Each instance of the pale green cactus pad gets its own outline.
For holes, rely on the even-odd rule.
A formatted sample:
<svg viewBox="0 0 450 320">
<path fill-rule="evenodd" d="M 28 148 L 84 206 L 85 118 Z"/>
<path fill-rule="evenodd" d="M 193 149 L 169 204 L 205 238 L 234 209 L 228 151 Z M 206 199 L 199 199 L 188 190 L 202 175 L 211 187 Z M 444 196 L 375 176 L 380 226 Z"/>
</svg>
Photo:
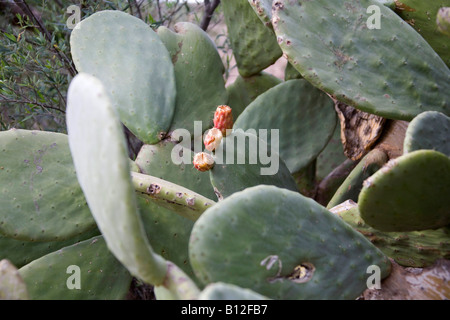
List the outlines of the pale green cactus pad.
<svg viewBox="0 0 450 320">
<path fill-rule="evenodd" d="M 135 191 L 131 182 L 129 162 L 127 155 L 127 148 L 120 121 L 108 95 L 107 91 L 98 79 L 85 73 L 80 73 L 71 82 L 68 93 L 67 120 L 70 150 L 74 161 L 78 179 L 97 224 L 105 239 L 109 248 L 121 263 L 125 265 L 131 274 L 150 284 L 159 284 L 163 282 L 166 270 L 165 260 L 160 256 L 154 253 L 148 241 L 138 212 Z"/>
<path fill-rule="evenodd" d="M 72 32 L 70 40 L 72 57 L 78 71 L 93 75 L 102 81 L 107 91 L 111 96 L 111 101 L 114 107 L 118 112 L 121 121 L 142 141 L 149 144 L 155 143 L 162 139 L 168 131 L 173 117 L 175 108 L 176 90 L 174 70 L 169 53 L 155 32 L 143 21 L 124 12 L 107 10 L 96 13 L 80 22 Z"/>
<path fill-rule="evenodd" d="M 272 21 L 279 44 L 287 58 L 304 77 L 315 86 L 333 96 L 338 100 L 366 112 L 389 118 L 409 121 L 419 113 L 430 110 L 439 111 L 450 116 L 450 70 L 439 56 L 425 40 L 417 32 L 390 9 L 373 0 L 358 0 L 340 1 L 318 0 L 313 1 L 305 0 L 294 1 L 286 0 L 274 1 Z M 380 29 L 372 29 L 371 18 L 374 13 L 366 13 L 370 5 L 379 9 Z"/>
<path fill-rule="evenodd" d="M 62 249 L 44 256 L 19 269 L 19 273 L 26 283 L 31 300 L 111 300 L 124 298 L 130 286 L 132 277 L 127 270 L 109 251 L 103 238 L 99 236 Z"/>
<path fill-rule="evenodd" d="M 45 255 L 58 250 L 62 248 L 93 237 L 101 234 L 96 227 L 94 229 L 86 232 L 78 236 L 59 241 L 48 241 L 44 242 L 28 241 L 24 241 L 10 238 L 0 234 L 0 260 L 7 259 L 17 267 L 19 268 Z"/>
<path fill-rule="evenodd" d="M 213 282 L 225 282 L 249 289 L 273 299 L 355 299 L 365 290 L 368 277 L 367 270 L 370 265 L 379 265 L 381 279 L 386 277 L 390 271 L 390 261 L 362 235 L 316 202 L 298 193 L 272 186 L 256 186 L 234 194 L 207 210 L 195 224 L 192 233 L 189 246 L 192 267 L 198 278 L 206 284 Z"/>
<path fill-rule="evenodd" d="M 439 152 L 431 150 L 418 150 L 389 161 L 386 165 L 365 181 L 358 199 L 358 204 L 362 219 L 370 226 L 381 231 L 414 231 L 444 227 L 450 223 L 450 165 L 450 159 L 445 155 Z"/>
<path fill-rule="evenodd" d="M 0 132 L 0 233 L 10 238 L 27 241 L 59 241 L 79 235 L 95 227 L 95 223 L 78 182 L 69 149 L 67 135 L 49 132 L 12 129 L 12 130 Z"/>
</svg>

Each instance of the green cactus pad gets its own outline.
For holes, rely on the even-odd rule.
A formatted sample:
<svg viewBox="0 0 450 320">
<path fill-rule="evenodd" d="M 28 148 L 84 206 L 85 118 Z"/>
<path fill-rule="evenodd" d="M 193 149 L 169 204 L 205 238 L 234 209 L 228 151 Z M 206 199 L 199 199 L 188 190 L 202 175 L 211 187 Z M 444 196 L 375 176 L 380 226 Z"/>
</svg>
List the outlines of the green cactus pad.
<svg viewBox="0 0 450 320">
<path fill-rule="evenodd" d="M 62 249 L 44 256 L 19 269 L 19 273 L 25 282 L 32 300 L 112 300 L 125 298 L 131 283 L 132 278 L 128 271 L 122 265 L 109 251 L 103 238 L 99 236 Z"/>
<path fill-rule="evenodd" d="M 204 290 L 199 294 L 198 300 L 268 300 L 268 298 L 257 293 L 251 290 L 242 288 L 238 286 L 221 282 L 218 282 L 207 285 Z M 263 310 L 263 306 L 260 306 L 262 315 L 265 310 L 265 307 Z"/>
<path fill-rule="evenodd" d="M 261 73 L 245 78 L 239 75 L 233 83 L 227 87 L 229 98 L 228 104 L 232 109 L 234 119 L 237 119 L 247 106 L 260 95 L 269 89 L 283 82 L 278 78 L 266 72 L 261 72 Z"/>
<path fill-rule="evenodd" d="M 194 225 L 189 246 L 192 267 L 198 278 L 205 283 L 221 281 L 247 288 L 273 299 L 355 299 L 367 288 L 366 284 L 368 277 L 367 268 L 372 265 L 379 266 L 381 279 L 390 273 L 390 261 L 366 239 L 340 219 L 312 200 L 297 193 L 272 186 L 257 186 L 232 195 L 206 211 Z"/>
<path fill-rule="evenodd" d="M 141 149 L 136 159 L 136 163 L 140 169 L 140 172 L 144 174 L 154 176 L 158 178 L 166 180 L 184 187 L 202 195 L 210 199 L 215 199 L 214 191 L 209 179 L 208 175 L 203 174 L 195 169 L 192 163 L 193 153 L 190 149 L 182 148 L 183 144 L 177 144 L 168 140 L 164 140 L 157 144 L 153 145 L 144 145 Z M 175 153 L 180 150 L 183 150 L 183 157 L 185 152 L 191 152 L 190 162 L 184 163 L 177 164 L 172 161 L 172 153 Z"/>
<path fill-rule="evenodd" d="M 357 201 L 360 192 L 363 186 L 363 182 L 381 168 L 389 159 L 387 154 L 382 149 L 374 149 L 367 154 L 352 171 L 336 192 L 326 207 L 331 208 L 347 200 Z"/>
<path fill-rule="evenodd" d="M 143 21 L 121 11 L 111 11 L 107 10 L 96 13 L 80 22 L 72 32 L 70 40 L 72 57 L 78 71 L 93 75 L 102 81 L 112 98 L 112 102 L 125 126 L 142 141 L 149 144 L 157 143 L 168 131 L 174 114 L 176 93 L 174 70 L 169 53 L 155 32 Z"/>
<path fill-rule="evenodd" d="M 219 200 L 225 198 L 238 191 L 242 191 L 246 188 L 262 184 L 273 185 L 281 188 L 285 188 L 293 191 L 297 191 L 296 183 L 284 162 L 275 152 L 272 152 L 270 158 L 263 162 L 260 154 L 267 156 L 267 152 L 268 148 L 265 142 L 256 136 L 241 129 L 237 129 L 223 140 L 213 156 L 215 163 L 214 167 L 210 171 L 210 179 Z"/>
<path fill-rule="evenodd" d="M 215 106 L 227 104 L 228 98 L 228 94 L 225 88 L 225 82 L 223 77 L 224 67 L 221 58 L 213 41 L 209 38 L 208 34 L 199 27 L 191 23 L 184 22 L 180 22 L 174 25 L 174 32 L 165 27 L 159 27 L 157 31 L 159 36 L 171 55 L 175 73 L 177 95 L 176 100 L 175 114 L 171 126 L 170 131 L 180 128 L 188 130 L 193 134 L 194 132 L 194 121 L 202 121 L 203 130 L 212 127 L 213 111 Z"/>
<path fill-rule="evenodd" d="M 330 139 L 337 123 L 337 118 L 333 101 L 325 94 L 303 79 L 284 82 L 270 89 L 255 99 L 236 120 L 233 128 L 240 128 L 244 130 L 255 129 L 258 135 L 260 129 L 268 129 L 268 146 L 271 147 L 271 129 L 279 130 L 279 154 L 286 164 L 291 173 L 296 172 L 310 163 L 324 148 Z"/>
<path fill-rule="evenodd" d="M 420 114 L 410 122 L 406 131 L 404 142 L 404 153 L 406 153 L 422 149 L 429 149 L 438 151 L 445 154 L 450 157 L 450 117 L 438 112 L 433 111 L 429 111 Z"/>
<path fill-rule="evenodd" d="M 233 52 L 238 68 L 239 73 L 244 77 L 248 77 L 257 74 L 275 62 L 283 54 L 277 43 L 276 38 L 273 32 L 262 23 L 248 2 L 248 0 L 228 0 L 221 3 Z"/>
<path fill-rule="evenodd" d="M 436 21 L 438 31 L 447 36 L 450 37 L 450 7 L 444 7 L 439 9 L 437 14 Z"/>
<path fill-rule="evenodd" d="M 110 101 L 108 94 L 100 80 L 90 75 L 82 73 L 76 76 L 70 84 L 68 93 L 67 122 L 70 148 L 77 173 L 77 177 L 85 195 L 89 206 L 100 230 L 105 238 L 109 248 L 121 263 L 125 265 L 131 274 L 150 284 L 161 284 L 164 280 L 166 269 L 165 259 L 153 252 L 146 236 L 137 208 L 137 200 L 130 176 L 129 159 L 127 155 L 127 148 L 120 121 Z"/>
<path fill-rule="evenodd" d="M 431 266 L 439 259 L 450 259 L 450 228 L 442 228 L 435 230 L 429 230 L 405 232 L 383 232 L 370 227 L 361 219 L 357 204 L 353 202 L 348 201 L 329 210 L 338 215 L 353 228 L 361 233 L 368 239 L 386 255 L 402 266 L 407 267 L 422 268 Z"/>
<path fill-rule="evenodd" d="M 361 218 L 370 226 L 381 231 L 415 231 L 443 227 L 450 223 L 450 173 L 450 159 L 445 155 L 439 152 L 431 150 L 418 150 L 389 161 L 385 166 L 364 182 L 363 188 L 359 196 L 358 201 Z"/>
<path fill-rule="evenodd" d="M 17 268 L 9 260 L 3 259 L 5 260 L 0 260 L 0 300 L 28 300 L 29 298 L 28 292 L 25 283 L 19 273 Z"/>
<path fill-rule="evenodd" d="M 436 0 L 432 1 L 410 0 L 401 0 L 397 2 L 397 8 L 396 12 L 418 32 L 422 35 L 422 36 L 441 57 L 444 62 L 450 67 L 450 42 L 447 35 L 443 34 L 439 31 L 439 25 L 436 18 L 441 7 L 450 7 L 450 0 Z"/>
<path fill-rule="evenodd" d="M 11 129 L 0 133 L 0 233 L 11 238 L 27 241 L 51 241 L 67 239 L 83 233 L 96 227 L 94 222 L 82 191 L 78 183 L 69 148 L 67 136 L 63 134 L 47 132 Z"/>
<path fill-rule="evenodd" d="M 303 77 L 317 87 L 333 96 L 338 100 L 366 112 L 389 118 L 409 121 L 418 114 L 432 109 L 450 115 L 450 70 L 424 39 L 411 27 L 391 10 L 375 1 L 369 0 L 350 0 L 343 3 L 339 1 L 318 0 L 314 1 L 304 0 L 294 1 L 280 0 L 275 3 L 272 21 L 278 38 L 278 42 L 289 62 L 293 64 Z M 381 29 L 369 29 L 368 20 L 373 16 L 366 11 L 371 4 L 377 6 L 380 11 Z"/>
<path fill-rule="evenodd" d="M 58 250 L 64 247 L 69 246 L 81 241 L 100 235 L 100 231 L 96 228 L 77 236 L 66 240 L 58 241 L 37 242 L 35 241 L 23 241 L 7 237 L 1 234 L 0 235 L 0 259 L 7 259 L 17 267 L 19 268 L 45 255 Z"/>
</svg>

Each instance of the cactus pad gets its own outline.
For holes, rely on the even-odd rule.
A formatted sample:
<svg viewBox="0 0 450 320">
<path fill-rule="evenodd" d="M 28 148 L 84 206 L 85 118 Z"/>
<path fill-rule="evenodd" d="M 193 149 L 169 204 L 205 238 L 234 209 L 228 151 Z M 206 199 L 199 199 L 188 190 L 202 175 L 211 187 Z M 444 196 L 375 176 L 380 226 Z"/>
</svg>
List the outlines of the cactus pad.
<svg viewBox="0 0 450 320">
<path fill-rule="evenodd" d="M 0 232 L 10 238 L 28 241 L 51 241 L 67 239 L 83 233 L 95 227 L 95 222 L 86 203 L 85 198 L 77 180 L 69 148 L 67 136 L 63 134 L 47 132 L 12 129 L 8 131 L 0 132 L 0 192 Z"/>
<path fill-rule="evenodd" d="M 149 144 L 157 143 L 168 131 L 174 114 L 176 93 L 174 70 L 169 53 L 155 32 L 143 21 L 124 12 L 107 10 L 96 13 L 80 22 L 72 32 L 70 40 L 72 57 L 78 71 L 93 75 L 102 81 L 112 98 L 112 102 L 122 121 L 128 129 L 142 141 Z"/>
<path fill-rule="evenodd" d="M 207 210 L 195 224 L 192 233 L 189 246 L 192 267 L 198 278 L 205 283 L 221 281 L 247 288 L 273 299 L 354 299 L 366 289 L 367 268 L 372 265 L 380 266 L 381 278 L 387 277 L 390 270 L 389 260 L 363 236 L 316 202 L 297 193 L 272 186 L 258 186 L 236 193 Z"/>
<path fill-rule="evenodd" d="M 389 118 L 409 121 L 419 113 L 429 110 L 434 110 L 450 115 L 450 71 L 444 62 L 423 38 L 415 30 L 388 8 L 373 0 L 346 0 L 345 5 L 340 1 L 318 0 L 314 1 L 304 0 L 295 1 L 287 0 L 274 1 L 274 8 L 272 20 L 279 44 L 288 59 L 304 77 L 315 86 L 332 95 L 338 100 L 366 112 Z M 381 29 L 368 29 L 367 20 L 372 16 L 366 12 L 370 5 L 376 5 L 380 10 Z"/>
<path fill-rule="evenodd" d="M 450 157 L 450 117 L 438 112 L 433 111 L 429 111 L 420 114 L 410 122 L 406 131 L 404 142 L 404 153 L 406 153 L 422 149 L 429 149 L 438 151 L 443 153 Z"/>
<path fill-rule="evenodd" d="M 103 238 L 99 236 L 62 249 L 44 256 L 19 269 L 19 273 L 26 283 L 31 299 L 40 300 L 98 300 L 123 299 L 128 291 L 132 278 L 129 273 L 109 251 Z"/>
<path fill-rule="evenodd" d="M 78 179 L 95 220 L 107 243 L 109 248 L 121 263 L 125 265 L 131 274 L 150 284 L 160 284 L 164 280 L 166 265 L 165 260 L 153 252 L 147 238 L 138 212 L 135 191 L 132 185 L 126 144 L 122 129 L 122 125 L 106 91 L 100 80 L 88 74 L 80 73 L 71 82 L 68 93 L 67 120 L 70 150 L 74 161 Z"/>
<path fill-rule="evenodd" d="M 284 162 L 275 151 L 270 151 L 264 141 L 260 139 L 255 135 L 245 132 L 241 129 L 236 129 L 231 134 L 224 138 L 213 156 L 216 163 L 213 168 L 209 171 L 212 184 L 219 200 L 223 198 L 227 197 L 235 192 L 244 190 L 246 188 L 262 184 L 270 185 L 274 185 L 281 188 L 297 191 L 296 183 Z M 263 162 L 261 156 L 267 157 L 270 152 L 270 157 Z"/>
<path fill-rule="evenodd" d="M 439 152 L 431 150 L 418 150 L 389 161 L 386 165 L 365 181 L 362 191 L 359 195 L 358 202 L 361 218 L 370 226 L 381 231 L 412 231 L 437 228 L 445 226 L 450 223 L 450 173 L 450 159 L 445 155 Z"/>
<path fill-rule="evenodd" d="M 333 102 L 328 96 L 303 79 L 297 79 L 284 82 L 268 90 L 254 100 L 244 111 L 235 122 L 234 128 L 239 128 L 244 130 L 253 129 L 258 131 L 265 128 L 268 132 L 268 146 L 271 147 L 271 129 L 279 130 L 279 154 L 286 164 L 291 173 L 298 171 L 310 163 L 323 150 L 333 134 L 337 122 L 337 118 Z"/>
<path fill-rule="evenodd" d="M 175 114 L 171 126 L 170 131 L 180 128 L 188 130 L 193 134 L 194 132 L 194 121 L 202 121 L 203 131 L 212 126 L 212 121 L 211 106 L 215 106 L 227 103 L 228 97 L 223 76 L 224 71 L 224 67 L 215 45 L 206 32 L 194 24 L 185 22 L 181 22 L 174 25 L 174 32 L 165 27 L 159 27 L 157 31 L 159 36 L 171 55 L 175 73 L 177 95 L 176 100 Z"/>
<path fill-rule="evenodd" d="M 222 7 L 224 14 L 232 49 L 237 63 L 239 73 L 244 77 L 248 77 L 257 74 L 275 62 L 283 54 L 277 43 L 276 38 L 273 32 L 262 23 L 247 0 L 228 0 L 222 2 Z"/>
</svg>

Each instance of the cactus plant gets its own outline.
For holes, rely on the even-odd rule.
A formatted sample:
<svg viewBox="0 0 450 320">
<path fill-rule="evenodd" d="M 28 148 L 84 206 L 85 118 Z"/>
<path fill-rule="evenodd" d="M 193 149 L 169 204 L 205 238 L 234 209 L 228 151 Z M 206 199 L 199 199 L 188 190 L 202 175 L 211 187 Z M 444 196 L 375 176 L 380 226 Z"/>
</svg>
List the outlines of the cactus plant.
<svg viewBox="0 0 450 320">
<path fill-rule="evenodd" d="M 281 80 L 274 76 L 265 72 L 260 73 L 249 77 L 243 77 L 239 75 L 232 84 L 227 87 L 228 95 L 229 93 L 229 100 L 228 104 L 232 107 L 233 112 L 233 116 L 237 119 L 247 106 L 260 95 L 269 89 L 281 83 Z"/>
<path fill-rule="evenodd" d="M 212 156 L 215 162 L 214 167 L 209 171 L 210 175 L 211 183 L 219 200 L 225 198 L 238 191 L 242 191 L 246 188 L 262 184 L 273 185 L 291 190 L 297 191 L 297 186 L 287 167 L 284 162 L 274 150 L 268 149 L 266 143 L 255 135 L 245 132 L 241 129 L 236 129 L 228 136 L 223 139 L 221 144 Z M 266 158 L 261 159 L 261 155 Z"/>
<path fill-rule="evenodd" d="M 131 276 L 127 269 L 110 253 L 102 236 L 98 236 L 73 245 L 66 247 L 35 260 L 19 269 L 20 275 L 24 280 L 31 299 L 51 300 L 60 299 L 76 300 L 93 299 L 123 299 L 128 291 L 131 281 Z"/>
<path fill-rule="evenodd" d="M 362 234 L 368 239 L 387 256 L 393 259 L 397 263 L 403 266 L 408 267 L 421 268 L 430 266 L 438 260 L 442 258 L 446 259 L 450 258 L 450 229 L 446 227 L 434 230 L 430 230 L 403 232 L 384 232 L 368 226 L 361 218 L 359 212 L 358 205 L 350 200 L 330 209 L 330 211 L 338 215 L 347 223 Z"/>
<path fill-rule="evenodd" d="M 239 128 L 244 130 L 253 129 L 258 133 L 260 129 L 267 129 L 267 145 L 271 148 L 271 128 L 279 129 L 279 154 L 286 164 L 291 173 L 294 173 L 307 165 L 316 158 L 330 140 L 337 122 L 337 118 L 333 108 L 333 101 L 325 94 L 303 79 L 287 81 L 268 90 L 253 101 L 244 111 L 235 122 L 234 128 Z M 273 107 L 278 104 L 283 111 Z"/>
<path fill-rule="evenodd" d="M 283 53 L 276 44 L 276 38 L 273 32 L 262 23 L 254 12 L 247 0 L 228 0 L 221 3 L 224 14 L 233 53 L 235 57 L 239 72 L 242 76 L 247 77 L 257 74 L 275 62 Z"/>
<path fill-rule="evenodd" d="M 189 246 L 191 263 L 198 278 L 205 284 L 221 281 L 247 288 L 273 299 L 354 299 L 366 288 L 367 268 L 371 265 L 378 265 L 382 271 L 381 277 L 386 277 L 389 273 L 389 260 L 365 238 L 317 203 L 295 192 L 272 186 L 256 186 L 234 194 L 207 210 L 195 224 L 192 233 Z"/>
<path fill-rule="evenodd" d="M 174 70 L 171 57 L 168 51 L 156 33 L 146 24 L 137 18 L 119 11 L 111 11 L 107 10 L 96 13 L 80 22 L 73 31 L 70 38 L 72 58 L 78 71 L 91 74 L 97 77 L 102 81 L 113 98 L 112 102 L 117 110 L 124 125 L 142 141 L 149 144 L 157 143 L 168 133 L 175 111 L 176 88 Z"/>
<path fill-rule="evenodd" d="M 378 30 L 372 30 L 367 27 L 368 15 L 366 11 L 369 6 L 379 4 L 379 2 L 368 0 L 361 1 L 357 0 L 347 1 L 345 7 L 338 1 L 285 1 L 281 0 L 274 3 L 272 21 L 279 44 L 288 59 L 304 77 L 314 85 L 332 95 L 337 99 L 363 111 L 392 119 L 409 120 L 423 111 L 434 110 L 449 114 L 450 71 L 443 61 L 420 35 L 386 6 L 379 6 L 383 26 Z"/>
<path fill-rule="evenodd" d="M 68 136 L 20 129 L 0 133 L 0 204 L 9 210 L 0 213 L 0 259 L 9 259 L 19 268 L 32 298 L 94 299 L 123 298 L 133 276 L 154 287 L 156 299 L 355 299 L 367 287 L 368 267 L 378 265 L 383 279 L 390 274 L 389 257 L 411 266 L 425 266 L 440 257 L 448 258 L 448 202 L 449 160 L 445 151 L 445 129 L 424 140 L 421 127 L 445 127 L 443 118 L 449 116 L 448 100 L 450 72 L 444 62 L 426 41 L 391 9 L 399 1 L 349 0 L 344 3 L 327 0 L 305 1 L 226 0 L 222 4 L 240 76 L 230 87 L 224 88 L 223 67 L 216 48 L 206 33 L 192 23 L 177 23 L 173 31 L 161 26 L 155 31 L 135 17 L 116 11 L 99 12 L 83 20 L 71 34 L 71 51 L 79 73 L 69 86 L 67 113 Z M 350 106 L 385 118 L 412 119 L 405 142 L 405 154 L 375 172 L 393 154 L 382 142 L 350 173 L 359 161 L 345 160 L 333 103 Z M 318 203 L 327 204 L 334 193 L 330 206 L 350 197 L 358 201 L 358 213 L 350 210 L 340 219 Z M 131 130 L 144 144 L 135 161 L 129 159 L 122 125 Z M 262 71 L 283 53 L 288 60 L 284 82 Z M 45 185 L 64 180 L 71 191 L 41 188 L 37 198 L 29 193 L 31 177 L 34 190 L 40 177 Z M 82 291 L 68 289 L 68 265 L 81 267 Z M 380 6 L 382 30 L 368 28 L 368 6 Z M 35 209 L 46 209 L 45 221 L 37 221 L 33 215 L 10 214 L 21 207 Z M 198 155 L 215 160 L 208 173 L 196 170 Z M 216 108 L 227 111 L 226 121 L 213 117 Z M 211 138 L 211 126 L 222 133 Z M 428 125 L 429 110 L 436 115 Z M 375 145 L 364 145 L 362 155 Z M 48 203 L 50 192 L 58 196 Z M 378 133 L 382 127 L 368 126 Z M 39 157 L 23 156 L 27 151 Z M 236 124 L 232 127 L 230 108 Z M 60 214 L 50 215 L 55 207 Z M 406 231 L 426 228 L 437 230 Z M 359 187 L 369 175 L 360 193 Z"/>
<path fill-rule="evenodd" d="M 431 150 L 417 150 L 391 160 L 382 168 L 364 182 L 358 201 L 361 218 L 370 226 L 381 231 L 414 231 L 444 227 L 450 223 L 450 200 L 447 196 L 450 191 L 450 159 L 445 155 L 439 152 Z"/>
<path fill-rule="evenodd" d="M 435 150 L 443 153 L 450 157 L 450 118 L 443 114 L 435 111 L 429 111 L 420 114 L 409 123 L 405 136 L 404 143 L 404 153 L 412 152 L 416 150 L 427 149 Z"/>
<path fill-rule="evenodd" d="M 13 129 L 8 131 L 0 132 L 0 148 L 1 152 L 0 165 L 1 194 L 0 201 L 0 232 L 10 238 L 28 241 L 59 241 L 78 236 L 94 228 L 95 223 L 86 204 L 86 200 L 78 183 L 70 154 L 67 137 L 66 135 L 56 133 Z"/>
<path fill-rule="evenodd" d="M 437 14 L 442 7 L 450 7 L 450 0 L 445 0 L 435 1 L 428 3 L 418 0 L 402 0 L 400 1 L 396 1 L 396 12 L 416 30 L 420 33 L 423 37 L 442 58 L 442 59 L 450 68 L 450 53 L 449 55 L 450 45 L 445 34 L 441 34 L 438 30 L 439 26 L 436 19 Z"/>
<path fill-rule="evenodd" d="M 180 22 L 174 25 L 174 31 L 162 26 L 158 28 L 157 33 L 168 50 L 172 59 L 174 66 L 177 98 L 176 99 L 175 113 L 170 127 L 170 131 L 180 128 L 188 130 L 194 135 L 194 121 L 202 121 L 202 128 L 205 129 L 211 126 L 211 106 L 225 104 L 228 99 L 228 94 L 225 88 L 225 84 L 223 76 L 224 68 L 222 61 L 213 42 L 205 32 L 197 26 L 191 23 Z"/>
</svg>

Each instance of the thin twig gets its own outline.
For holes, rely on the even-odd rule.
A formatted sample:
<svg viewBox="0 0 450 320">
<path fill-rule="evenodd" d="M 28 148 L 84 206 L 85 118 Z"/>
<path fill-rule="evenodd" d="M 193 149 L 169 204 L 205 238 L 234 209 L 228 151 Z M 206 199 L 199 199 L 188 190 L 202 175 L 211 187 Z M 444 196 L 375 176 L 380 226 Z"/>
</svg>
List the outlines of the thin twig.
<svg viewBox="0 0 450 320">
<path fill-rule="evenodd" d="M 60 109 L 61 108 L 55 107 L 50 105 L 32 101 L 28 100 L 22 100 L 14 99 L 10 99 L 5 96 L 1 94 L 0 93 L 0 98 L 4 100 L 0 100 L 0 102 L 9 103 L 29 104 L 35 105 L 45 109 L 50 109 L 58 111 L 64 114 L 65 114 L 65 111 Z"/>
<path fill-rule="evenodd" d="M 200 27 L 205 31 L 206 31 L 209 25 L 212 18 L 214 12 L 220 3 L 220 0 L 213 0 L 211 3 L 209 0 L 205 0 L 204 3 L 205 12 L 201 22 Z"/>
</svg>

